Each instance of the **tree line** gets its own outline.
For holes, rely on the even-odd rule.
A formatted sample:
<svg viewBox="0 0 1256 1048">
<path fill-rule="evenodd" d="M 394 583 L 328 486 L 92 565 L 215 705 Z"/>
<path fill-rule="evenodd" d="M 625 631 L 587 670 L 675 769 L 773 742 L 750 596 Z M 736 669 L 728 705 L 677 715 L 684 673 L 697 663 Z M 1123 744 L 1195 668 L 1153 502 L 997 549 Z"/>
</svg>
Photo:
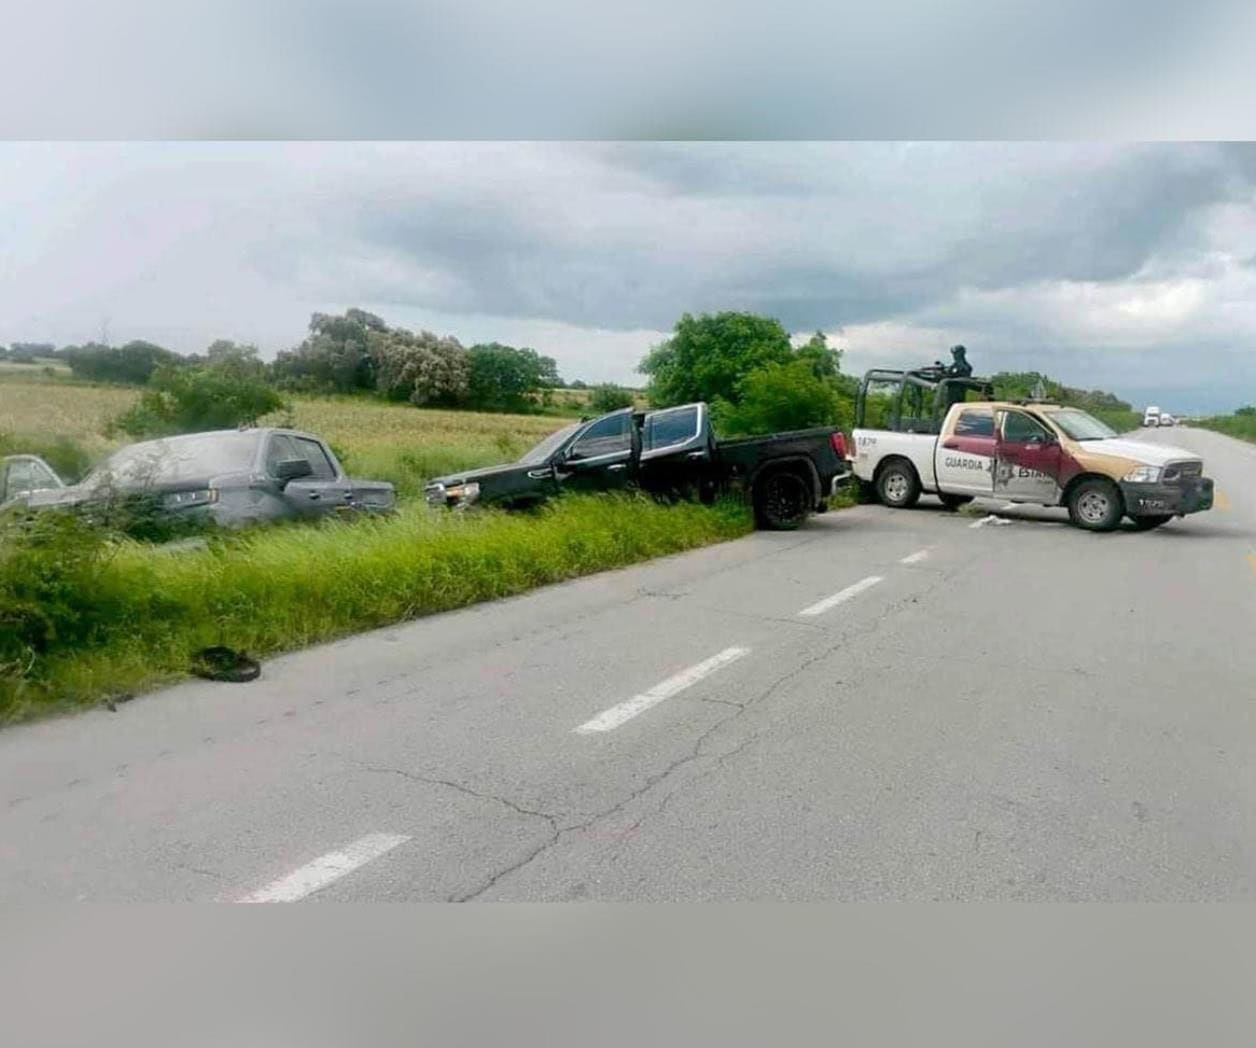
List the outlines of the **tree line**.
<svg viewBox="0 0 1256 1048">
<path fill-rule="evenodd" d="M 456 338 L 392 326 L 366 310 L 350 309 L 340 315 L 313 313 L 304 340 L 267 364 L 254 347 L 220 339 L 201 354 L 184 356 L 142 339 L 115 348 L 93 343 L 56 350 L 45 344 L 14 344 L 29 359 L 54 356 L 84 380 L 147 386 L 139 403 L 115 424 L 134 436 L 238 425 L 280 410 L 287 392 L 372 395 L 418 406 L 518 412 L 545 410 L 550 390 L 564 386 L 553 357 L 492 341 L 464 347 Z M 639 363 L 650 405 L 658 408 L 700 400 L 710 403 L 716 428 L 727 436 L 826 426 L 851 427 L 858 380 L 841 372 L 842 353 L 819 331 L 799 344 L 777 319 L 745 312 L 727 311 L 702 315 L 683 314 L 666 340 L 653 347 Z M 1122 426 L 1133 413 L 1129 404 L 1108 391 L 1071 388 L 1037 372 L 1001 372 L 992 376 L 997 395 L 1009 399 L 1044 393 L 1048 399 L 1081 407 Z M 570 385 L 588 392 L 584 403 L 597 414 L 633 404 L 633 393 L 616 385 Z"/>
</svg>

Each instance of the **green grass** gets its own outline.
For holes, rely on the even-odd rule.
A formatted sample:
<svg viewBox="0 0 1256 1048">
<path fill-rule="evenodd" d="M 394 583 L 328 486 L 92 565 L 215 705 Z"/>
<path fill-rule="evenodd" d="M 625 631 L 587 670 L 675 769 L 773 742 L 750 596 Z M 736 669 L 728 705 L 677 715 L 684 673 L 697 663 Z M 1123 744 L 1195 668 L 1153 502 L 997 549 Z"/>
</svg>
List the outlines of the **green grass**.
<svg viewBox="0 0 1256 1048">
<path fill-rule="evenodd" d="M 365 396 L 312 397 L 293 396 L 290 411 L 262 421 L 272 424 L 289 424 L 321 435 L 333 445 L 348 471 L 355 476 L 392 481 L 403 501 L 420 494 L 424 480 L 451 472 L 514 460 L 544 437 L 572 421 L 565 417 L 422 409 Z M 75 459 L 75 475 L 83 471 L 70 446 L 80 447 L 90 460 L 97 460 L 127 440 L 104 435 L 109 421 L 133 405 L 140 392 L 136 389 L 46 379 L 36 370 L 18 383 L 8 374 L 0 374 L 0 433 L 3 437 L 3 453 L 43 453 L 50 448 L 61 463 Z M 59 463 L 47 458 L 60 471 Z"/>
<path fill-rule="evenodd" d="M 0 721 L 12 721 L 89 704 L 108 695 L 148 688 L 183 675 L 196 649 L 222 643 L 262 657 L 363 630 L 529 590 L 535 587 L 740 536 L 752 529 L 749 513 L 741 503 L 661 505 L 643 496 L 568 497 L 525 515 L 488 510 L 465 513 L 434 512 L 417 503 L 388 518 L 297 527 L 265 528 L 213 540 L 208 548 L 166 554 L 128 541 L 116 542 L 69 579 L 42 578 L 40 591 L 56 593 L 71 626 L 79 608 L 94 624 L 71 641 L 53 638 L 41 654 L 0 668 Z"/>
<path fill-rule="evenodd" d="M 1132 411 L 1105 409 L 1083 408 L 1090 414 L 1104 422 L 1119 434 L 1126 433 L 1141 428 L 1142 415 Z"/>
<path fill-rule="evenodd" d="M 1232 414 L 1224 416 L 1217 416 L 1195 420 L 1192 425 L 1212 430 L 1239 439 L 1251 442 L 1256 442 L 1256 414 Z"/>
</svg>

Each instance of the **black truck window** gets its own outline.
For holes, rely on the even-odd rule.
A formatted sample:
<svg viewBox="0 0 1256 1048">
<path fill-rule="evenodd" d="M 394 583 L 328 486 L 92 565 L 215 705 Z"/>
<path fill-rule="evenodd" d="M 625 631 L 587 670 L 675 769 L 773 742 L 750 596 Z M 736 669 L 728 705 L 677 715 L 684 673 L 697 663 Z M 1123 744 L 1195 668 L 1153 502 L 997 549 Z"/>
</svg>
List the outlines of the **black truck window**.
<svg viewBox="0 0 1256 1048">
<path fill-rule="evenodd" d="M 587 459 L 631 451 L 631 415 L 627 412 L 612 415 L 597 421 L 589 427 L 571 447 L 569 457 L 575 459 Z"/>
<path fill-rule="evenodd" d="M 657 450 L 687 443 L 698 437 L 699 419 L 699 408 L 695 405 L 677 409 L 654 413 L 647 418 L 643 443 L 643 451 Z"/>
</svg>

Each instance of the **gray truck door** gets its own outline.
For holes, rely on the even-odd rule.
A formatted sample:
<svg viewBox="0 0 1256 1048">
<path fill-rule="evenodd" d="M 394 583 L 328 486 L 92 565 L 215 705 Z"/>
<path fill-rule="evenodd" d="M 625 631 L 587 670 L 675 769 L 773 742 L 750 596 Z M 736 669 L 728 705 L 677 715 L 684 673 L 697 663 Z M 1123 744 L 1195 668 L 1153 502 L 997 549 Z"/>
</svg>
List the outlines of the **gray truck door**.
<svg viewBox="0 0 1256 1048">
<path fill-rule="evenodd" d="M 302 457 L 310 464 L 311 472 L 308 476 L 291 482 L 285 492 L 293 503 L 303 506 L 303 512 L 316 513 L 331 513 L 352 508 L 353 498 L 352 488 L 347 478 L 338 475 L 330 455 L 321 442 L 311 438 L 291 436 L 291 440 L 296 449 L 298 457 Z"/>
</svg>

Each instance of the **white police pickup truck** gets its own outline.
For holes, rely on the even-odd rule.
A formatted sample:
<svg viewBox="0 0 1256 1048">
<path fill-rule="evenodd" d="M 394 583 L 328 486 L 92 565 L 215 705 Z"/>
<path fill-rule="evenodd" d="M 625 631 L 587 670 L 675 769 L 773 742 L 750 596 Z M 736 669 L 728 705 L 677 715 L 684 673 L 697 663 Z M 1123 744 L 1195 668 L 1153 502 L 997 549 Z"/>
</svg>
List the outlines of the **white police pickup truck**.
<svg viewBox="0 0 1256 1048">
<path fill-rule="evenodd" d="M 1072 523 L 1087 530 L 1112 531 L 1126 515 L 1140 531 L 1156 527 L 1174 518 L 1212 508 L 1214 482 L 1203 475 L 1203 462 L 1187 450 L 1120 438 L 1110 427 L 1078 408 L 1046 403 L 984 400 L 953 403 L 938 424 L 894 412 L 889 428 L 854 428 L 854 476 L 874 489 L 881 502 L 893 508 L 912 507 L 923 493 L 935 494 L 952 510 L 977 497 L 995 497 L 1009 502 L 1067 507 Z M 862 421 L 862 403 L 856 413 Z"/>
</svg>

